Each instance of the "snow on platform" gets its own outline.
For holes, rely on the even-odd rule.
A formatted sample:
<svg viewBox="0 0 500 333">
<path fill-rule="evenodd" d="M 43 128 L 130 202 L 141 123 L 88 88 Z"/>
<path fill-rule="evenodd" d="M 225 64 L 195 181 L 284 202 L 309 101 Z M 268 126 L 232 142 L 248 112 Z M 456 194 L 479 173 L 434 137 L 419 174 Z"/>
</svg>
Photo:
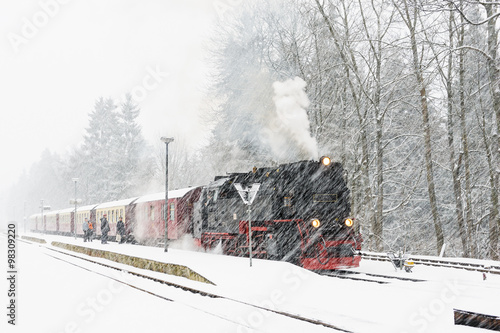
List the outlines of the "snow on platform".
<svg viewBox="0 0 500 333">
<path fill-rule="evenodd" d="M 396 271 L 390 262 L 362 260 L 359 268 L 353 269 L 355 271 L 407 277 L 425 280 L 425 282 L 413 282 L 396 280 L 388 285 L 323 276 L 284 262 L 253 259 L 253 267 L 249 267 L 249 259 L 192 251 L 188 240 L 173 242 L 166 254 L 163 248 L 146 247 L 137 245 L 111 243 L 103 245 L 97 240 L 87 244 L 79 238 L 31 234 L 35 237 L 44 238 L 47 242 L 56 241 L 90 247 L 163 262 L 184 265 L 216 284 L 212 285 L 154 272 L 166 280 L 247 302 L 320 320 L 354 332 L 477 332 L 478 329 L 454 325 L 453 308 L 493 315 L 500 316 L 500 276 L 491 274 L 484 281 L 482 273 L 462 270 L 416 265 L 411 273 Z M 254 324 L 256 331 L 266 326 L 265 314 L 251 313 L 240 321 Z"/>
</svg>

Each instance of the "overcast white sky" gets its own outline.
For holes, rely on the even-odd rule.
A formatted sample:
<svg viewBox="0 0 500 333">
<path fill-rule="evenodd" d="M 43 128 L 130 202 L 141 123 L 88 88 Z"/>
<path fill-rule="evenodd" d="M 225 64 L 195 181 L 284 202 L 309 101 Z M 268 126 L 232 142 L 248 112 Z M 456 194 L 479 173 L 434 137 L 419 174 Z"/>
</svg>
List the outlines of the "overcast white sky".
<svg viewBox="0 0 500 333">
<path fill-rule="evenodd" d="M 47 148 L 54 152 L 63 153 L 70 150 L 80 142 L 88 122 L 88 116 L 96 99 L 101 96 L 119 99 L 125 92 L 132 92 L 140 103 L 142 113 L 139 120 L 146 138 L 153 143 L 161 136 L 183 136 L 177 132 L 180 127 L 187 133 L 199 133 L 196 123 L 200 107 L 201 90 L 206 84 L 207 68 L 203 49 L 213 23 L 221 18 L 221 8 L 228 9 L 238 1 L 186 0 L 36 0 L 11 1 L 0 0 L 0 85 L 1 93 L 0 152 L 2 159 L 0 166 L 0 192 L 13 183 L 23 171 L 39 158 L 43 150 Z"/>
</svg>

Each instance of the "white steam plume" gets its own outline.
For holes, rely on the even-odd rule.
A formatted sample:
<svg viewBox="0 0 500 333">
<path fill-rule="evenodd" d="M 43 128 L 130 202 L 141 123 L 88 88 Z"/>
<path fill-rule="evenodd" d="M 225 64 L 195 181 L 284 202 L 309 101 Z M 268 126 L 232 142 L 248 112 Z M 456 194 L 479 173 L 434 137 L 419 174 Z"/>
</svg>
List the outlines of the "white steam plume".
<svg viewBox="0 0 500 333">
<path fill-rule="evenodd" d="M 298 76 L 293 79 L 290 79 L 283 82 L 273 82 L 275 111 L 269 114 L 265 122 L 266 129 L 262 132 L 265 140 L 270 147 L 276 159 L 281 162 L 290 162 L 300 160 L 318 159 L 318 149 L 316 140 L 310 136 L 310 125 L 307 114 L 306 109 L 309 105 L 309 100 L 304 90 L 306 86 L 306 82 Z"/>
</svg>

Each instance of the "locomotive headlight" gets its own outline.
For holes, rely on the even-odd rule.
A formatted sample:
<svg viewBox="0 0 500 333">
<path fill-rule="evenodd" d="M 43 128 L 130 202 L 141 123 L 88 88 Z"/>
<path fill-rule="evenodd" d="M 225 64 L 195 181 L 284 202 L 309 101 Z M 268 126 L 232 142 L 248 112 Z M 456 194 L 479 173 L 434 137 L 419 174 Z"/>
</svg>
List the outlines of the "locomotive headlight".
<svg viewBox="0 0 500 333">
<path fill-rule="evenodd" d="M 315 228 L 319 228 L 321 224 L 319 219 L 314 219 L 311 221 L 311 225 Z"/>
<path fill-rule="evenodd" d="M 327 166 L 331 164 L 331 159 L 329 158 L 330 157 L 325 156 L 321 157 L 321 161 L 320 159 L 322 165 Z"/>
<path fill-rule="evenodd" d="M 344 223 L 346 223 L 344 224 L 348 227 L 352 227 L 353 225 L 353 220 L 349 218 L 347 218 Z"/>
</svg>

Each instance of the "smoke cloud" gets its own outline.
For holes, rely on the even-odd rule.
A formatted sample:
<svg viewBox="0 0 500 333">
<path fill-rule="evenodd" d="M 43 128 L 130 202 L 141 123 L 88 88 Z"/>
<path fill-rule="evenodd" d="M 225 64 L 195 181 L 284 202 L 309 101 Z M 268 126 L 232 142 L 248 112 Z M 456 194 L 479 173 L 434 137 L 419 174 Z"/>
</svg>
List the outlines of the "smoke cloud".
<svg viewBox="0 0 500 333">
<path fill-rule="evenodd" d="M 294 78 L 281 82 L 277 81 L 273 83 L 274 95 L 273 99 L 275 106 L 275 112 L 270 112 L 265 120 L 265 129 L 262 134 L 264 139 L 271 150 L 276 160 L 280 162 L 289 162 L 303 160 L 318 159 L 318 149 L 316 140 L 310 135 L 310 125 L 306 110 L 309 105 L 309 100 L 304 90 L 306 86 L 306 82 L 298 76 Z"/>
</svg>

